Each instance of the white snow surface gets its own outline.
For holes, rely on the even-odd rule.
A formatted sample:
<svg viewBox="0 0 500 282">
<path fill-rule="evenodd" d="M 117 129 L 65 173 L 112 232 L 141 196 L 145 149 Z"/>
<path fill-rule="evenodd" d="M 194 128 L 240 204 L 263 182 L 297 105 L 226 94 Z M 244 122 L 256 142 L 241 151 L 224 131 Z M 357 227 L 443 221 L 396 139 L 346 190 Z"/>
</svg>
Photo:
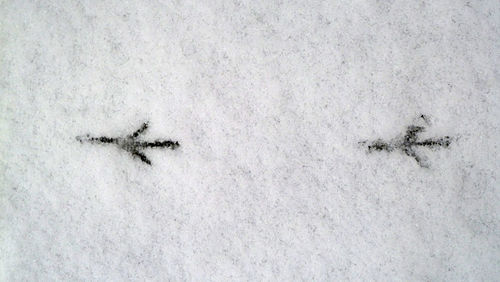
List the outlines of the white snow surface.
<svg viewBox="0 0 500 282">
<path fill-rule="evenodd" d="M 500 274 L 500 161 L 498 143 L 500 136 L 500 2 L 495 0 L 371 1 L 29 1 L 0 0 L 0 281 L 321 281 L 356 280 L 401 281 L 498 281 Z M 399 137 L 424 113 L 431 121 L 421 138 L 452 136 L 450 148 L 418 149 L 431 166 L 424 168 L 400 151 L 368 153 L 361 141 L 388 140 Z M 173 139 L 182 144 L 177 150 L 149 149 L 144 151 L 152 162 L 151 167 L 115 146 L 80 143 L 74 137 L 86 134 L 111 137 L 128 135 L 148 120 L 150 126 L 142 140 Z"/>
</svg>

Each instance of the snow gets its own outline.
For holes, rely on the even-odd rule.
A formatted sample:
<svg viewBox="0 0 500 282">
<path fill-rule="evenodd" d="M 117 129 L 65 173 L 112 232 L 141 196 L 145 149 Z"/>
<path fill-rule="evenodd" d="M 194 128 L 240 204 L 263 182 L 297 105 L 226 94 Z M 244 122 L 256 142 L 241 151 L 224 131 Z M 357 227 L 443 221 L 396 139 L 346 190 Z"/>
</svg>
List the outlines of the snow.
<svg viewBox="0 0 500 282">
<path fill-rule="evenodd" d="M 497 1 L 171 1 L 1 1 L 0 5 L 0 281 L 109 281 L 334 280 L 496 280 L 500 275 L 499 111 L 500 5 Z M 420 167 L 417 162 L 400 151 L 368 153 L 361 141 L 388 140 L 402 136 L 409 125 L 415 124 L 422 113 L 431 120 L 421 138 L 452 136 L 450 148 L 417 149 L 429 162 L 429 168 Z M 145 164 L 117 146 L 78 143 L 76 135 L 119 137 L 132 133 L 145 122 L 150 122 L 143 140 L 170 139 L 180 142 L 178 150 L 145 149 L 152 166 Z"/>
</svg>

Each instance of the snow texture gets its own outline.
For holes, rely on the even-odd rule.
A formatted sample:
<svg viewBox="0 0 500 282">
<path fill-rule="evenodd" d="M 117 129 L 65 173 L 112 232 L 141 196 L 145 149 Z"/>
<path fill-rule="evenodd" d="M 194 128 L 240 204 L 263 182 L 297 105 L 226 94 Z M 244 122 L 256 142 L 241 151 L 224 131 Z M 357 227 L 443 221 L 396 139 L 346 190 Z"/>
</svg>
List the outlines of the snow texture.
<svg viewBox="0 0 500 282">
<path fill-rule="evenodd" d="M 0 281 L 324 281 L 347 280 L 454 281 L 495 281 L 500 277 L 500 182 L 499 178 L 500 68 L 500 2 L 496 0 L 376 1 L 120 1 L 0 0 Z M 400 140 L 409 126 L 419 126 L 422 113 L 430 120 L 419 140 L 450 136 L 450 147 L 416 148 L 417 153 L 426 159 L 426 168 L 400 150 L 367 152 L 368 142 Z M 150 124 L 141 141 L 178 140 L 178 149 L 145 148 L 143 152 L 152 162 L 149 166 L 118 146 L 77 142 L 76 136 L 126 137 L 146 122 Z"/>
</svg>

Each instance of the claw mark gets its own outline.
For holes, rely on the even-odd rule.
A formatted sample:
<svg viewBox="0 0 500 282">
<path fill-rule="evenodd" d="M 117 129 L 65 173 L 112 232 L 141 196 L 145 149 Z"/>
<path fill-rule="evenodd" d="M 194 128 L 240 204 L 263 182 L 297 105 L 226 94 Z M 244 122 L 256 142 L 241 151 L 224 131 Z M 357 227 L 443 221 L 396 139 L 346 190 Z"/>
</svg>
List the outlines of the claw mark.
<svg viewBox="0 0 500 282">
<path fill-rule="evenodd" d="M 180 146 L 179 141 L 165 140 L 156 140 L 152 142 L 141 141 L 137 139 L 140 135 L 144 133 L 148 128 L 148 122 L 144 122 L 141 127 L 131 134 L 124 137 L 116 137 L 112 138 L 103 136 L 101 137 L 90 137 L 88 134 L 84 136 L 77 136 L 75 139 L 82 143 L 87 142 L 94 144 L 114 144 L 128 152 L 134 157 L 139 158 L 143 162 L 151 166 L 151 161 L 147 157 L 142 151 L 143 149 L 148 148 L 169 148 L 174 150 Z"/>
</svg>

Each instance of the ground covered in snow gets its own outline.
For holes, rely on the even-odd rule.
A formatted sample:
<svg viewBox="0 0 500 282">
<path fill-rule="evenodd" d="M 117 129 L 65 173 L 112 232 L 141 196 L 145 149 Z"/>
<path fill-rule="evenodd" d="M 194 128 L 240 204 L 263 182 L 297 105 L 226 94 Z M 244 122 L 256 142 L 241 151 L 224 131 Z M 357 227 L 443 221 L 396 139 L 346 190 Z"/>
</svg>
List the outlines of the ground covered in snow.
<svg viewBox="0 0 500 282">
<path fill-rule="evenodd" d="M 500 277 L 500 184 L 499 176 L 500 6 L 498 1 L 86 1 L 3 1 L 0 8 L 0 281 L 116 281 L 331 280 L 494 280 Z M 173 139 L 181 145 L 176 149 L 147 148 L 143 151 L 151 166 L 115 144 L 78 143 L 77 136 L 125 137 L 146 122 L 150 122 L 139 140 Z M 419 140 L 450 136 L 450 147 L 415 148 L 428 167 L 422 166 L 398 147 L 409 125 L 426 127 Z M 368 145 L 379 139 L 400 149 L 368 152 Z"/>
</svg>

